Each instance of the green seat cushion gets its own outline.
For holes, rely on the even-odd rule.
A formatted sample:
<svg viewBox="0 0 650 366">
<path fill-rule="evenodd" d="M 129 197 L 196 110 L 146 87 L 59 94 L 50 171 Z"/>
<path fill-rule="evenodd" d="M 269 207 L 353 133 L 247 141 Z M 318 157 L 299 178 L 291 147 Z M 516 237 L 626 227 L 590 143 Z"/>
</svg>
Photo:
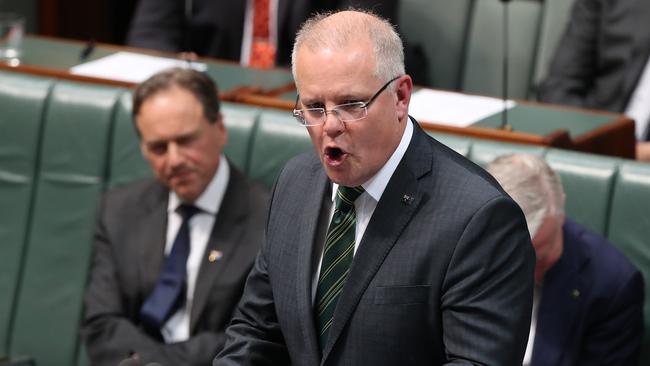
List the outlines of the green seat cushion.
<svg viewBox="0 0 650 366">
<path fill-rule="evenodd" d="M 472 145 L 470 152 L 468 156 L 472 161 L 481 166 L 485 167 L 490 162 L 500 155 L 518 153 L 532 154 L 538 156 L 544 156 L 548 148 L 542 146 L 521 144 L 495 142 L 495 141 L 477 139 Z"/>
<path fill-rule="evenodd" d="M 645 283 L 645 297 L 644 314 L 645 332 L 641 359 L 639 365 L 650 365 L 650 217 L 649 213 L 650 207 L 650 164 L 629 161 L 620 164 L 612 197 L 613 198 L 609 216 L 609 226 L 608 239 L 628 257 L 644 275 Z"/>
<path fill-rule="evenodd" d="M 60 82 L 53 89 L 45 117 L 44 136 L 41 146 L 41 162 L 37 178 L 33 209 L 34 213 L 29 232 L 26 256 L 20 287 L 10 348 L 11 355 L 32 355 L 39 366 L 71 365 L 76 362 L 80 320 L 82 311 L 82 300 L 90 259 L 96 207 L 104 184 L 110 127 L 121 89 Z"/>
<path fill-rule="evenodd" d="M 306 128 L 298 124 L 291 114 L 287 111 L 265 110 L 260 117 L 260 121 L 253 137 L 248 175 L 270 187 L 274 182 L 285 163 L 292 157 L 313 148 Z"/>
<path fill-rule="evenodd" d="M 16 286 L 20 272 L 29 221 L 34 176 L 38 161 L 38 152 L 41 135 L 41 123 L 52 81 L 48 79 L 35 78 L 20 74 L 0 72 L 0 208 L 0 271 L 0 358 L 8 353 L 7 344 L 13 315 Z"/>
<path fill-rule="evenodd" d="M 246 105 L 241 105 L 230 103 L 222 103 L 222 111 L 225 125 L 228 131 L 228 141 L 223 151 L 229 159 L 239 170 L 243 172 L 247 171 L 249 162 L 248 161 L 249 153 L 251 146 L 252 136 L 257 126 L 257 122 L 260 112 L 259 108 Z"/>
<path fill-rule="evenodd" d="M 551 149 L 546 156 L 546 160 L 553 169 L 560 175 L 566 196 L 565 210 L 568 217 L 602 235 L 607 235 L 607 224 L 611 193 L 613 188 L 619 159 L 556 149 Z"/>
<path fill-rule="evenodd" d="M 108 189 L 137 180 L 153 176 L 151 169 L 141 154 L 139 139 L 131 117 L 132 109 L 132 93 L 129 91 L 124 91 L 120 97 L 115 114 L 112 139 L 109 159 L 108 184 Z"/>
<path fill-rule="evenodd" d="M 438 141 L 449 147 L 454 150 L 458 153 L 466 157 L 468 156 L 472 145 L 472 140 L 467 138 L 449 134 L 439 133 L 428 131 L 426 131 L 427 133 Z"/>
</svg>

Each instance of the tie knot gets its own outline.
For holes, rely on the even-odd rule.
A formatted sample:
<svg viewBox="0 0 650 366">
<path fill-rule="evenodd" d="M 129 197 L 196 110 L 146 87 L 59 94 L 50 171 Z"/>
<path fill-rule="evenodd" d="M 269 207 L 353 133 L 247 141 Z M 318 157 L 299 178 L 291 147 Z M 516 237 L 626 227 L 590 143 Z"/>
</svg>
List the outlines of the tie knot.
<svg viewBox="0 0 650 366">
<path fill-rule="evenodd" d="M 176 210 L 182 218 L 184 222 L 190 219 L 197 213 L 201 211 L 201 210 L 192 204 L 188 204 L 184 203 L 178 206 Z"/>
<path fill-rule="evenodd" d="M 336 208 L 345 211 L 349 208 L 352 207 L 357 198 L 365 191 L 362 186 L 352 187 L 339 186 L 336 197 Z"/>
</svg>

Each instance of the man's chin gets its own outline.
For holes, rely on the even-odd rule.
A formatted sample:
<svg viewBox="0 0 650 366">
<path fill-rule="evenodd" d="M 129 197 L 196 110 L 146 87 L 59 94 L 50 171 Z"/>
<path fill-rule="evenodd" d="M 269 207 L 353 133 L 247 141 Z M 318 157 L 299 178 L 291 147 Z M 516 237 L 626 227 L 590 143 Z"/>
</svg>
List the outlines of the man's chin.
<svg viewBox="0 0 650 366">
<path fill-rule="evenodd" d="M 198 196 L 195 189 L 192 189 L 191 187 L 183 185 L 172 185 L 171 189 L 182 201 L 187 202 L 191 202 L 195 201 Z"/>
<path fill-rule="evenodd" d="M 362 184 L 364 182 L 356 182 L 360 179 L 352 175 L 349 170 L 337 169 L 326 168 L 326 173 L 330 180 L 333 182 L 343 186 L 352 187 L 357 186 Z"/>
</svg>

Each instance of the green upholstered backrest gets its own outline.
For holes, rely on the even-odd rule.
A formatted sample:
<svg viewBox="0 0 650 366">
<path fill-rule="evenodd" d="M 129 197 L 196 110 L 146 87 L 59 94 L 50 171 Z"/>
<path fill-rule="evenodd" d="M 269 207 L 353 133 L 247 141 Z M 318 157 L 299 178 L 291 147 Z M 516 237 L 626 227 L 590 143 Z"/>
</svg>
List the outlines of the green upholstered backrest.
<svg viewBox="0 0 650 366">
<path fill-rule="evenodd" d="M 410 43 L 422 45 L 428 63 L 429 81 L 422 84 L 436 88 L 457 90 L 500 97 L 502 96 L 503 50 L 503 0 L 401 0 L 399 4 L 398 24 L 399 30 Z M 567 23 L 574 0 L 546 0 L 542 1 L 517 1 L 509 3 L 509 97 L 521 99 L 534 99 L 536 86 L 547 71 L 549 63 Z"/>
<path fill-rule="evenodd" d="M 607 224 L 611 195 L 614 185 L 619 159 L 596 156 L 589 154 L 553 149 L 546 154 L 546 159 L 549 164 L 560 176 L 566 196 L 566 215 L 583 225 L 602 235 L 607 235 Z"/>
<path fill-rule="evenodd" d="M 42 115 L 46 106 L 49 90 L 52 84 L 52 80 L 25 76 L 25 75 L 0 72 L 0 209 L 0 358 L 8 353 L 8 343 L 14 306 L 16 287 L 20 274 L 20 266 L 23 261 L 23 256 L 32 200 L 33 181 L 38 163 L 38 155 L 42 124 Z"/>
<path fill-rule="evenodd" d="M 535 67 L 533 77 L 533 91 L 542 79 L 547 73 L 550 62 L 555 52 L 560 39 L 566 28 L 570 15 L 570 11 L 575 0 L 545 0 L 543 3 L 543 16 L 540 28 L 539 39 L 536 55 Z"/>
<path fill-rule="evenodd" d="M 306 128 L 298 124 L 288 111 L 265 110 L 261 115 L 257 128 L 253 137 L 250 153 L 250 161 L 248 175 L 270 187 L 274 182 L 285 163 L 292 157 L 312 148 Z"/>
<path fill-rule="evenodd" d="M 228 141 L 224 149 L 225 154 L 233 164 L 241 171 L 246 172 L 249 164 L 248 159 L 252 136 L 256 128 L 257 120 L 259 116 L 260 112 L 259 108 L 251 106 L 228 103 L 222 103 L 222 111 L 225 125 L 228 131 Z"/>
<path fill-rule="evenodd" d="M 645 281 L 645 299 L 644 312 L 645 332 L 640 365 L 650 365 L 650 213 L 650 164 L 631 161 L 626 161 L 620 164 L 612 197 L 612 204 L 609 212 L 608 239 L 625 254 L 637 267 L 643 273 Z"/>
<path fill-rule="evenodd" d="M 427 133 L 438 141 L 449 147 L 454 150 L 458 153 L 466 157 L 468 157 L 473 141 L 467 138 L 454 135 L 438 133 L 427 131 Z"/>
<path fill-rule="evenodd" d="M 465 49 L 464 47 L 472 0 L 400 0 L 398 7 L 399 18 L 398 22 L 400 30 L 406 39 L 413 44 L 421 44 L 428 63 L 428 71 L 430 80 L 425 84 L 439 88 L 456 90 L 460 88 L 461 74 Z"/>
<path fill-rule="evenodd" d="M 113 125 L 109 160 L 108 175 L 108 189 L 137 180 L 148 177 L 153 175 L 149 166 L 142 156 L 140 148 L 139 141 L 131 116 L 132 106 L 132 93 L 129 91 L 124 91 L 120 96 L 117 106 Z"/>
<path fill-rule="evenodd" d="M 33 214 L 27 241 L 27 256 L 24 264 L 10 348 L 11 355 L 27 354 L 34 357 L 39 366 L 54 366 L 75 364 L 77 355 L 78 327 L 82 310 L 82 298 L 89 265 L 96 207 L 104 183 L 110 127 L 120 90 L 89 85 L 59 82 L 52 91 L 45 116 L 44 135 L 41 145 L 41 162 L 36 183 Z"/>
<path fill-rule="evenodd" d="M 467 55 L 464 66 L 461 90 L 472 93 L 496 96 L 503 96 L 503 12 L 504 2 L 497 0 L 482 0 L 476 1 L 469 30 L 469 35 L 466 45 Z M 528 95 L 535 59 L 538 30 L 541 19 L 541 3 L 534 1 L 508 2 L 509 18 L 509 35 L 508 39 L 509 57 L 508 94 L 509 98 L 525 99 Z"/>
<path fill-rule="evenodd" d="M 475 163 L 483 167 L 500 155 L 516 153 L 522 153 L 531 154 L 543 157 L 547 150 L 547 148 L 541 146 L 498 142 L 486 140 L 475 140 L 471 147 L 468 157 Z"/>
</svg>

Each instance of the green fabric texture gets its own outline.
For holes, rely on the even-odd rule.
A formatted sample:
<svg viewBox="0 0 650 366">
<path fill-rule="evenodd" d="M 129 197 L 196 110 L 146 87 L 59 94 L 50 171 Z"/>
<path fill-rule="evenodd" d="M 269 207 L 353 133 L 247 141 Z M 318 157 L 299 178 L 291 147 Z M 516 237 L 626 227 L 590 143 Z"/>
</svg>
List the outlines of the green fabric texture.
<svg viewBox="0 0 650 366">
<path fill-rule="evenodd" d="M 549 164 L 560 176 L 566 196 L 566 213 L 568 217 L 574 218 L 577 222 L 590 228 L 603 236 L 607 236 L 607 228 L 608 214 L 610 207 L 611 193 L 615 183 L 618 158 L 596 157 L 590 154 L 555 150 L 549 152 L 545 158 Z"/>
<path fill-rule="evenodd" d="M 611 196 L 611 208 L 609 212 L 608 238 L 632 261 L 643 274 L 645 281 L 644 327 L 645 331 L 642 347 L 641 358 L 639 365 L 650 365 L 650 217 L 648 213 L 650 206 L 650 164 L 631 161 L 626 161 L 619 165 L 616 183 Z"/>
<path fill-rule="evenodd" d="M 248 169 L 249 176 L 269 186 L 273 184 L 285 162 L 295 155 L 313 148 L 308 135 L 307 129 L 299 124 L 288 111 L 265 110 L 260 117 L 260 122 L 251 141 Z"/>
<path fill-rule="evenodd" d="M 485 140 L 477 140 L 472 145 L 468 157 L 475 163 L 483 167 L 500 155 L 518 153 L 532 154 L 539 156 L 544 156 L 548 148 L 542 146 L 510 143 L 503 143 Z"/>
<path fill-rule="evenodd" d="M 34 199 L 34 214 L 30 224 L 26 258 L 23 269 L 10 348 L 11 355 L 32 355 L 39 366 L 75 364 L 78 339 L 78 327 L 82 309 L 82 298 L 89 264 L 96 206 L 103 186 L 110 126 L 119 93 L 116 89 L 60 82 L 53 89 L 45 116 L 45 128 L 41 148 L 41 158 Z"/>
<path fill-rule="evenodd" d="M 120 96 L 117 104 L 117 108 L 114 120 L 113 131 L 110 150 L 108 173 L 108 188 L 112 188 L 124 184 L 140 179 L 153 176 L 150 168 L 142 156 L 140 148 L 139 141 L 131 116 L 132 106 L 132 93 L 129 91 L 124 91 Z"/>
<path fill-rule="evenodd" d="M 0 208 L 0 280 L 0 358 L 8 354 L 9 333 L 11 328 L 12 314 L 24 251 L 31 208 L 33 184 L 38 164 L 38 153 L 42 119 L 52 81 L 48 79 L 43 79 L 19 76 L 4 72 L 0 72 L 0 135 Z"/>
</svg>

